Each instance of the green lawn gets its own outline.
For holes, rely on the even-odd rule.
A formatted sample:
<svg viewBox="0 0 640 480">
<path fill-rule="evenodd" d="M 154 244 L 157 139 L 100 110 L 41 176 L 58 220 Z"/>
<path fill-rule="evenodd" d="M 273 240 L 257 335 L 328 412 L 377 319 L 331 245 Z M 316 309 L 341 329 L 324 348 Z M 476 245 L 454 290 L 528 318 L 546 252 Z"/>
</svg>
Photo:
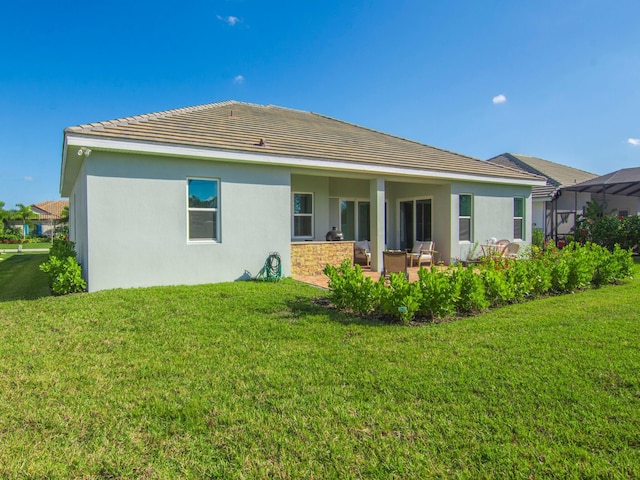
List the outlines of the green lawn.
<svg viewBox="0 0 640 480">
<path fill-rule="evenodd" d="M 29 243 L 22 245 L 22 250 L 39 249 L 49 249 L 51 246 L 51 242 L 40 242 L 36 243 Z M 18 250 L 19 245 L 15 244 L 0 244 L 0 250 Z"/>
<path fill-rule="evenodd" d="M 640 478 L 640 323 L 637 304 L 640 293 L 640 279 L 628 284 L 506 307 L 481 316 L 448 323 L 406 327 L 350 317 L 331 311 L 311 299 L 324 293 L 293 281 L 122 290 L 0 303 L 0 478 L 432 478 Z"/>
<path fill-rule="evenodd" d="M 40 298 L 50 295 L 50 291 L 47 283 L 47 279 L 46 275 L 38 270 L 39 265 L 47 260 L 47 253 L 35 253 L 26 254 L 0 254 L 0 302 L 10 300 L 24 299 L 24 300 Z"/>
</svg>

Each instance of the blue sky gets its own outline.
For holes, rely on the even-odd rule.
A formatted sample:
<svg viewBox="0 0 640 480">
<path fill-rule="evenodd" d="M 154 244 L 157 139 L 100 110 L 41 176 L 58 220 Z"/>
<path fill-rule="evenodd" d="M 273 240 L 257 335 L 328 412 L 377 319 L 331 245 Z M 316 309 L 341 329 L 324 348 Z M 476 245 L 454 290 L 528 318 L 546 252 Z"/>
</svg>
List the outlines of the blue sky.
<svg viewBox="0 0 640 480">
<path fill-rule="evenodd" d="M 28 2 L 5 2 L 0 19 L 0 198 L 6 208 L 59 198 L 58 191 L 63 129 L 68 126 L 230 99 L 318 112 L 350 122 L 483 159 L 505 152 L 528 154 L 600 174 L 640 164 L 640 0 L 551 0 L 293 1 L 211 0 L 78 2 L 41 0 Z"/>
</svg>

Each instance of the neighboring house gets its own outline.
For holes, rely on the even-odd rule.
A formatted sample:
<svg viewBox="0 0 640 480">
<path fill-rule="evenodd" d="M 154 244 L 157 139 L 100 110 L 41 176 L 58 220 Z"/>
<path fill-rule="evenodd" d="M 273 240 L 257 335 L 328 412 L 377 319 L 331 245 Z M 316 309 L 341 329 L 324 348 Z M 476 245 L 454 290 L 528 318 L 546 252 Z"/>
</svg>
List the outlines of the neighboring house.
<svg viewBox="0 0 640 480">
<path fill-rule="evenodd" d="M 483 243 L 491 237 L 512 239 L 524 243 L 530 242 L 531 187 L 544 185 L 544 179 L 518 169 L 508 168 L 309 112 L 228 101 L 67 128 L 64 133 L 61 185 L 61 195 L 70 197 L 70 232 L 90 291 L 120 287 L 209 283 L 249 278 L 259 272 L 270 252 L 280 253 L 283 276 L 299 273 L 299 261 L 315 255 L 321 265 L 332 249 L 354 248 L 349 242 L 325 242 L 325 234 L 336 225 L 347 240 L 370 239 L 372 269 L 380 272 L 383 249 L 410 249 L 415 241 L 434 240 L 440 261 L 465 257 L 475 242 Z"/>
<path fill-rule="evenodd" d="M 535 157 L 509 153 L 504 153 L 488 160 L 491 163 L 520 169 L 529 173 L 546 177 L 546 184 L 542 186 L 537 186 L 532 189 L 533 202 L 531 222 L 533 228 L 538 228 L 542 230 L 546 238 L 561 238 L 570 233 L 575 223 L 576 212 L 580 213 L 585 205 L 591 198 L 591 194 L 579 193 L 563 194 L 562 188 L 595 178 L 595 174 Z"/>
<path fill-rule="evenodd" d="M 62 218 L 63 209 L 69 205 L 68 200 L 54 200 L 52 201 L 46 201 L 31 205 L 31 209 L 38 217 L 31 222 L 35 225 L 37 235 L 48 236 L 53 235 L 56 226 Z"/>
<path fill-rule="evenodd" d="M 590 194 L 592 198 L 602 205 L 605 213 L 614 212 L 619 216 L 640 215 L 640 167 L 620 169 L 619 170 L 573 185 L 562 188 L 566 194 L 571 195 L 576 194 L 581 195 Z"/>
</svg>

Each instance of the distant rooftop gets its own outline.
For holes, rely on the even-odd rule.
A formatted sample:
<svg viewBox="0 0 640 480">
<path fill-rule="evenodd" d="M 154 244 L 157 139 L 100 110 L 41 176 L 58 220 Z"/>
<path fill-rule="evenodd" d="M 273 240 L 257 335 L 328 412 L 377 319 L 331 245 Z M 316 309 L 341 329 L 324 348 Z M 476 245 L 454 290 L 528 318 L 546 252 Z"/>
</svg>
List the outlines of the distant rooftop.
<svg viewBox="0 0 640 480">
<path fill-rule="evenodd" d="M 532 194 L 534 198 L 551 197 L 561 187 L 571 185 L 595 178 L 597 175 L 578 169 L 564 165 L 539 158 L 520 154 L 504 153 L 488 160 L 491 163 L 519 169 L 529 173 L 542 176 L 547 179 L 547 185 L 533 187 Z"/>
<path fill-rule="evenodd" d="M 61 218 L 62 210 L 69 205 L 68 200 L 55 200 L 51 201 L 44 201 L 37 204 L 31 205 L 32 209 L 34 213 L 38 214 L 40 219 L 45 220 L 56 220 Z"/>
</svg>

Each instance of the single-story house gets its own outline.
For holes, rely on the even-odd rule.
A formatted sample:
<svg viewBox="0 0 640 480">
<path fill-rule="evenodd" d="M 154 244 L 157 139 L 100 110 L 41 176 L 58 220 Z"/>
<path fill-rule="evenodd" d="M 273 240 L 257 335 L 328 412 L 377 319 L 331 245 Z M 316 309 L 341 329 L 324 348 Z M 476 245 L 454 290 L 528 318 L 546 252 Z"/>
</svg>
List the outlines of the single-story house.
<svg viewBox="0 0 640 480">
<path fill-rule="evenodd" d="M 37 234 L 43 236 L 49 236 L 53 235 L 57 224 L 59 224 L 63 217 L 63 211 L 69 204 L 68 200 L 53 200 L 51 201 L 46 201 L 31 205 L 31 209 L 38 217 L 32 220 L 35 226 Z"/>
<path fill-rule="evenodd" d="M 257 274 L 271 252 L 279 252 L 283 275 L 319 273 L 318 265 L 352 254 L 354 240 L 370 240 L 371 270 L 381 271 L 383 249 L 409 249 L 417 241 L 435 240 L 439 260 L 446 262 L 465 257 L 475 244 L 494 238 L 508 238 L 525 244 L 531 240 L 532 188 L 546 184 L 543 177 L 408 140 L 315 113 L 274 106 L 228 101 L 66 128 L 64 135 L 60 191 L 70 199 L 70 231 L 89 291 L 123 287 L 224 282 L 252 277 Z M 324 236 L 334 225 L 343 232 L 344 242 L 326 242 Z M 316 272 L 308 271 L 311 260 L 316 262 Z"/>
<path fill-rule="evenodd" d="M 532 209 L 531 224 L 534 229 L 541 229 L 546 238 L 553 238 L 557 240 L 570 233 L 575 223 L 576 211 L 578 215 L 583 209 L 585 204 L 591 200 L 591 195 L 582 193 L 567 195 L 563 195 L 563 187 L 574 185 L 594 178 L 598 175 L 578 169 L 539 158 L 525 155 L 509 153 L 504 153 L 487 160 L 492 163 L 520 169 L 526 172 L 544 177 L 546 181 L 545 185 L 533 187 L 532 192 Z"/>
</svg>

